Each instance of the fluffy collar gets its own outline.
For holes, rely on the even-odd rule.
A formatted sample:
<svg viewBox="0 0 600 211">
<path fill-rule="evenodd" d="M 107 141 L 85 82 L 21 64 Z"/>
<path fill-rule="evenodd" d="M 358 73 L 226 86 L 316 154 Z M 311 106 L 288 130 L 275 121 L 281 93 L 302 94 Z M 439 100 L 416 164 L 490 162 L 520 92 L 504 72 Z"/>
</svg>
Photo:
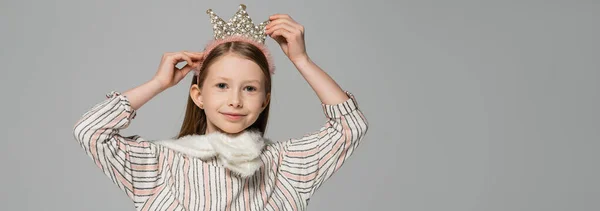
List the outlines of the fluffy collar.
<svg viewBox="0 0 600 211">
<path fill-rule="evenodd" d="M 263 149 L 270 141 L 262 136 L 259 131 L 245 131 L 235 137 L 219 132 L 215 132 L 204 135 L 190 135 L 182 137 L 178 139 L 155 141 L 155 143 L 187 155 L 192 157 L 196 157 L 204 161 L 210 160 L 216 158 L 218 162 L 231 171 L 243 177 L 247 177 L 251 176 L 261 167 L 262 163 L 259 157 Z"/>
</svg>

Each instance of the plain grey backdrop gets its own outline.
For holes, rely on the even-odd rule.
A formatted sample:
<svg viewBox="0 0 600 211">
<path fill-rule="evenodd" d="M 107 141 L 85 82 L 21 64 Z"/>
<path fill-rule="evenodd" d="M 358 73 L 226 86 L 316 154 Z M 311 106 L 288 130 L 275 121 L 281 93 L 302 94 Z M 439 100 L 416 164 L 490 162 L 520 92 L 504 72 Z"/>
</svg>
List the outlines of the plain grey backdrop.
<svg viewBox="0 0 600 211">
<path fill-rule="evenodd" d="M 72 127 L 81 115 L 112 91 L 123 91 L 143 83 L 153 77 L 163 52 L 200 49 L 213 37 L 206 11 L 210 7 L 227 20 L 243 2 L 252 18 L 258 23 L 274 13 L 286 13 L 305 26 L 308 54 L 344 88 L 355 95 L 370 124 L 370 129 L 361 146 L 336 175 L 316 192 L 308 210 L 457 210 L 522 211 L 600 210 L 600 143 L 600 85 L 600 1 L 452 1 L 316 0 L 294 1 L 222 1 L 178 0 L 160 1 L 2 0 L 0 7 L 0 27 L 2 111 L 1 131 L 5 138 L 0 143 L 0 210 L 135 210 L 130 200 L 101 173 L 72 137 Z M 278 69 L 274 77 L 272 110 L 267 136 L 279 142 L 317 130 L 325 120 L 317 97 L 272 39 L 266 42 L 274 55 Z M 149 139 L 169 138 L 176 134 L 182 122 L 191 74 L 178 85 L 162 93 L 141 108 L 132 125 L 121 133 L 126 135 L 137 134 Z"/>
</svg>

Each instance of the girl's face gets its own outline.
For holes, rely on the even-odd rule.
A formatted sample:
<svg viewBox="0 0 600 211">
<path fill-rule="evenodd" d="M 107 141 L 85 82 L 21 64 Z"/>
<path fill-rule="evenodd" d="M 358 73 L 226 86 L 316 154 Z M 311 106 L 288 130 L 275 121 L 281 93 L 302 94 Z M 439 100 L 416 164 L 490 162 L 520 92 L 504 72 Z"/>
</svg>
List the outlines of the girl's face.
<svg viewBox="0 0 600 211">
<path fill-rule="evenodd" d="M 227 54 L 215 61 L 211 66 L 206 69 L 208 72 L 202 87 L 198 90 L 196 104 L 204 110 L 207 120 L 206 134 L 217 131 L 224 132 L 230 134 L 238 134 L 253 124 L 268 104 L 270 97 L 265 88 L 266 80 L 262 70 L 257 64 L 250 60 L 234 54 Z"/>
</svg>

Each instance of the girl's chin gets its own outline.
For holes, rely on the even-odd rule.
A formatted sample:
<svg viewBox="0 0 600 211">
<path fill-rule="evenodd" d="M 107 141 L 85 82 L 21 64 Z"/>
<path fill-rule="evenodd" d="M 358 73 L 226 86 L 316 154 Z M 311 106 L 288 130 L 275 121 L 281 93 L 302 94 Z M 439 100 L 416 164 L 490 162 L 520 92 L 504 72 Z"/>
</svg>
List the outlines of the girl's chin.
<svg viewBox="0 0 600 211">
<path fill-rule="evenodd" d="M 216 131 L 230 135 L 234 135 L 234 136 L 239 134 L 245 131 L 246 127 L 242 128 L 243 127 L 220 127 L 216 129 L 218 130 Z"/>
</svg>

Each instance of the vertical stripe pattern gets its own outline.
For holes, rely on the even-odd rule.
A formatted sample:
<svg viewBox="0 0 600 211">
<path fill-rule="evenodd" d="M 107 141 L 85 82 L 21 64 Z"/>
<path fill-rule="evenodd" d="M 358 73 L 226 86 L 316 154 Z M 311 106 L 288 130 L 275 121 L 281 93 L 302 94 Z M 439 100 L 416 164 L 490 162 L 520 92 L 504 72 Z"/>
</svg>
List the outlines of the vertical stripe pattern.
<svg viewBox="0 0 600 211">
<path fill-rule="evenodd" d="M 252 177 L 242 178 L 220 165 L 216 159 L 205 161 L 172 150 L 145 140 L 139 136 L 122 137 L 118 132 L 127 127 L 136 115 L 127 98 L 117 92 L 111 92 L 104 101 L 92 107 L 74 126 L 74 136 L 86 153 L 107 177 L 133 201 L 136 210 L 240 210 L 248 211 L 263 210 L 306 210 L 308 200 L 314 192 L 339 169 L 356 148 L 367 131 L 367 122 L 357 105 L 353 95 L 347 93 L 350 99 L 337 105 L 322 105 L 327 121 L 319 130 L 299 138 L 267 145 L 260 157 L 263 165 Z"/>
</svg>

